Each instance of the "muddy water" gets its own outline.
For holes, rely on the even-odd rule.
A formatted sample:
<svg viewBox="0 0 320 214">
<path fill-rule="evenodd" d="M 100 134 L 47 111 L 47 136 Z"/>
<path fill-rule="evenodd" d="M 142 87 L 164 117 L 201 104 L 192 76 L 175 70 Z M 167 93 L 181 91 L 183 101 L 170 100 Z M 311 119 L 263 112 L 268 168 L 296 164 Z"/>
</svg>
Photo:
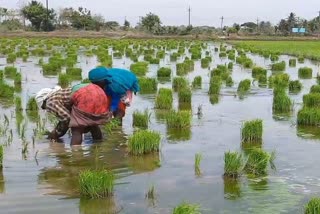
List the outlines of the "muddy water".
<svg viewBox="0 0 320 214">
<path fill-rule="evenodd" d="M 200 204 L 202 213 L 302 213 L 303 206 L 310 197 L 320 194 L 320 172 L 318 168 L 320 145 L 320 133 L 317 128 L 296 128 L 296 115 L 302 103 L 302 97 L 316 81 L 315 79 L 302 80 L 304 87 L 301 93 L 289 96 L 295 101 L 295 111 L 290 116 L 272 115 L 272 89 L 253 87 L 250 94 L 240 100 L 236 95 L 237 85 L 242 79 L 251 78 L 250 71 L 235 65 L 232 75 L 236 85 L 231 88 L 223 88 L 218 103 L 212 105 L 207 94 L 209 86 L 209 69 L 202 69 L 198 60 L 193 71 L 187 76 L 191 81 L 196 75 L 201 75 L 203 79 L 202 89 L 193 91 L 192 106 L 194 114 L 198 106 L 202 104 L 203 118 L 193 115 L 192 128 L 179 133 L 173 130 L 167 130 L 161 112 L 153 111 L 155 95 L 137 95 L 125 118 L 123 127 L 115 130 L 112 134 L 108 134 L 103 142 L 98 144 L 91 144 L 90 136 L 86 136 L 85 143 L 80 147 L 69 147 L 70 136 L 65 136 L 62 143 L 52 143 L 42 137 L 37 139 L 32 143 L 31 136 L 36 125 L 24 117 L 23 123 L 26 127 L 26 137 L 29 142 L 28 152 L 24 157 L 21 153 L 22 145 L 17 133 L 17 125 L 14 107 L 1 109 L 1 124 L 5 114 L 9 117 L 14 136 L 13 144 L 5 147 L 4 158 L 4 167 L 0 176 L 0 213 L 151 213 L 171 213 L 174 206 L 183 201 Z M 242 121 L 261 117 L 264 122 L 263 148 L 268 151 L 276 151 L 276 171 L 269 171 L 268 177 L 253 179 L 244 177 L 237 182 L 222 179 L 224 151 L 240 150 L 240 129 Z M 127 156 L 125 148 L 120 145 L 126 142 L 128 135 L 132 134 L 132 112 L 137 109 L 144 110 L 146 107 L 152 111 L 150 129 L 159 131 L 163 136 L 160 154 L 142 157 Z M 91 169 L 104 168 L 113 169 L 117 176 L 115 191 L 113 198 L 97 200 L 79 199 L 77 176 L 81 169 Z M 43 87 L 55 86 L 58 78 L 42 77 L 41 67 L 35 66 L 39 58 L 30 58 L 27 63 L 18 62 L 17 67 L 21 70 L 23 78 L 23 88 L 21 95 L 24 105 L 29 97 Z M 83 67 L 83 78 L 87 76 L 88 70 L 97 65 L 96 57 L 88 58 L 80 55 L 78 66 Z M 298 68 L 305 66 L 312 67 L 314 71 L 313 76 L 319 71 L 319 65 L 309 61 L 294 68 L 286 68 L 293 80 L 298 78 Z M 196 176 L 194 170 L 194 156 L 197 152 L 203 155 L 201 166 L 202 176 Z M 256 55 L 248 55 L 258 66 L 269 67 L 270 61 Z M 229 61 L 219 59 L 218 54 L 213 52 L 213 43 L 209 46 L 214 59 L 210 68 Z M 114 67 L 129 68 L 131 61 L 127 59 L 114 59 Z M 152 184 L 156 188 L 156 199 L 152 201 L 145 198 L 146 193 Z M 151 65 L 148 76 L 154 77 L 159 66 Z M 167 55 L 160 66 L 169 65 L 174 69 L 176 64 L 171 64 Z M 159 87 L 171 87 L 171 82 L 159 83 Z M 289 56 L 281 56 L 281 60 L 288 62 Z M 5 65 L 5 58 L 0 58 L 0 64 Z M 176 93 L 175 95 L 175 108 L 178 107 Z M 50 128 L 51 124 L 47 122 L 45 127 Z"/>
</svg>

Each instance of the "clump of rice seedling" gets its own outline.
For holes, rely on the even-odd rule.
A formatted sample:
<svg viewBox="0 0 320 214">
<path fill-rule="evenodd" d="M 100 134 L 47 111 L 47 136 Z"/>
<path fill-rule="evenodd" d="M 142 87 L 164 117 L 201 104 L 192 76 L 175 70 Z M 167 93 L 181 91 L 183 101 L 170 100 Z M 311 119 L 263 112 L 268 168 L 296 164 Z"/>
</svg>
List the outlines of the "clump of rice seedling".
<svg viewBox="0 0 320 214">
<path fill-rule="evenodd" d="M 320 94 L 318 93 L 310 93 L 312 94 L 307 94 L 303 96 L 303 103 L 305 107 L 313 108 L 314 107 L 320 107 Z"/>
<path fill-rule="evenodd" d="M 168 114 L 166 120 L 168 129 L 169 128 L 182 129 L 187 128 L 191 126 L 191 121 L 192 117 L 191 116 L 191 112 L 189 111 L 184 111 L 186 110 L 180 111 L 175 111 L 173 110 L 169 113 Z"/>
<path fill-rule="evenodd" d="M 196 76 L 193 81 L 192 84 L 193 88 L 201 88 L 202 82 L 202 77 L 200 76 Z"/>
<path fill-rule="evenodd" d="M 297 60 L 295 59 L 289 59 L 289 66 L 292 67 L 296 67 Z"/>
<path fill-rule="evenodd" d="M 220 58 L 224 58 L 227 57 L 227 53 L 225 52 L 220 52 L 219 55 Z"/>
<path fill-rule="evenodd" d="M 83 83 L 91 83 L 91 81 L 87 78 L 85 79 L 84 79 L 80 82 Z"/>
<path fill-rule="evenodd" d="M 304 64 L 304 57 L 303 56 L 299 56 L 298 58 L 298 62 L 302 64 L 303 62 Z"/>
<path fill-rule="evenodd" d="M 58 84 L 63 88 L 65 88 L 69 86 L 70 84 L 70 79 L 69 75 L 61 73 L 60 72 L 58 79 Z"/>
<path fill-rule="evenodd" d="M 289 92 L 294 93 L 300 92 L 302 88 L 302 85 L 300 81 L 298 80 L 294 80 L 296 81 L 290 81 L 289 84 Z"/>
<path fill-rule="evenodd" d="M 22 111 L 23 110 L 22 106 L 22 102 L 21 97 L 17 96 L 15 98 L 15 105 L 16 111 Z"/>
<path fill-rule="evenodd" d="M 43 59 L 44 58 L 40 58 L 38 62 L 38 65 L 42 66 L 44 62 Z"/>
<path fill-rule="evenodd" d="M 228 177 L 224 177 L 224 197 L 227 199 L 233 200 L 239 198 L 241 195 L 241 188 L 240 181 L 237 179 L 230 178 Z"/>
<path fill-rule="evenodd" d="M 255 78 L 259 78 L 260 75 L 267 75 L 267 70 L 261 67 L 253 67 L 252 72 L 252 77 Z"/>
<path fill-rule="evenodd" d="M 258 143 L 262 142 L 263 127 L 263 123 L 262 120 L 258 119 L 255 120 L 247 121 L 243 123 L 241 130 L 241 139 L 242 143 Z"/>
<path fill-rule="evenodd" d="M 245 167 L 245 171 L 250 174 L 257 176 L 260 176 L 268 174 L 267 173 L 268 166 L 270 163 L 271 168 L 275 168 L 273 162 L 275 158 L 275 154 L 274 152 L 272 153 L 271 154 L 259 148 L 254 148 L 250 150 L 247 161 Z"/>
<path fill-rule="evenodd" d="M 6 66 L 4 69 L 5 75 L 7 78 L 14 79 L 17 73 L 17 68 L 16 68 L 12 66 Z"/>
<path fill-rule="evenodd" d="M 66 74 L 73 78 L 80 79 L 81 81 L 82 77 L 82 69 L 80 68 L 72 68 L 70 67 L 66 69 Z"/>
<path fill-rule="evenodd" d="M 271 54 L 270 59 L 272 62 L 278 61 L 279 60 L 279 56 L 274 54 Z"/>
<path fill-rule="evenodd" d="M 303 125 L 316 126 L 320 125 L 320 109 L 316 108 L 310 108 L 304 107 L 300 110 L 299 111 L 297 117 L 297 121 L 298 125 Z"/>
<path fill-rule="evenodd" d="M 104 198 L 112 195 L 113 194 L 114 182 L 115 178 L 114 174 L 110 171 L 103 170 L 101 171 L 86 170 L 79 173 L 79 180 L 80 192 L 81 196 L 91 198 Z"/>
<path fill-rule="evenodd" d="M 271 66 L 271 70 L 274 71 L 284 71 L 286 69 L 286 65 L 285 61 L 280 61 L 282 62 L 272 64 Z"/>
<path fill-rule="evenodd" d="M 3 167 L 3 145 L 0 145 L 0 171 Z"/>
<path fill-rule="evenodd" d="M 276 88 L 274 89 L 273 104 L 273 111 L 277 113 L 283 113 L 292 111 L 293 107 L 293 103 L 292 101 L 287 95 L 284 89 L 282 88 Z"/>
<path fill-rule="evenodd" d="M 218 95 L 220 93 L 221 87 L 221 80 L 220 76 L 213 76 L 213 78 L 212 76 L 210 80 L 209 93 L 210 95 L 214 95 L 214 94 Z"/>
<path fill-rule="evenodd" d="M 46 75 L 57 75 L 61 70 L 61 65 L 57 63 L 49 63 L 47 64 L 43 64 L 42 66 L 43 74 Z"/>
<path fill-rule="evenodd" d="M 173 214 L 201 214 L 200 210 L 200 206 L 197 204 L 190 204 L 186 202 L 184 202 L 174 208 L 173 210 Z"/>
<path fill-rule="evenodd" d="M 248 79 L 244 79 L 246 80 L 243 80 L 239 83 L 237 91 L 243 93 L 248 92 L 250 90 L 251 86 L 251 81 Z"/>
<path fill-rule="evenodd" d="M 14 86 L 18 88 L 21 88 L 22 82 L 22 78 L 21 73 L 16 73 L 15 77 L 14 78 Z"/>
<path fill-rule="evenodd" d="M 13 100 L 14 94 L 14 88 L 3 82 L 0 82 L 0 98 L 8 99 L 9 100 Z"/>
<path fill-rule="evenodd" d="M 228 65 L 228 69 L 231 70 L 232 70 L 234 66 L 233 62 L 229 62 Z"/>
<path fill-rule="evenodd" d="M 224 177 L 234 178 L 238 178 L 242 173 L 244 166 L 244 161 L 242 155 L 238 152 L 232 152 L 228 151 L 230 152 L 225 152 L 224 159 Z"/>
<path fill-rule="evenodd" d="M 194 71 L 194 65 L 195 67 L 194 62 L 194 61 L 187 58 L 184 60 L 184 61 L 186 72 L 190 72 Z"/>
<path fill-rule="evenodd" d="M 217 48 L 216 46 L 214 49 L 215 52 L 218 52 L 219 50 L 218 46 Z"/>
<path fill-rule="evenodd" d="M 131 64 L 130 69 L 130 70 L 138 76 L 144 76 L 148 71 L 148 63 L 146 62 L 138 62 Z"/>
<path fill-rule="evenodd" d="M 304 210 L 304 214 L 316 214 L 320 213 L 320 198 L 313 198 L 305 205 Z"/>
<path fill-rule="evenodd" d="M 247 58 L 244 62 L 243 64 L 244 68 L 252 68 L 253 64 L 253 61 L 249 58 Z"/>
<path fill-rule="evenodd" d="M 150 119 L 150 114 L 148 110 L 146 110 L 143 112 L 135 111 L 133 114 L 133 126 L 135 127 L 148 128 L 148 124 Z"/>
<path fill-rule="evenodd" d="M 4 75 L 4 74 L 3 70 L 0 70 L 0 82 L 3 81 Z"/>
<path fill-rule="evenodd" d="M 189 87 L 187 87 L 183 89 L 178 91 L 178 97 L 179 103 L 190 103 L 191 105 L 191 101 L 192 93 Z"/>
<path fill-rule="evenodd" d="M 229 76 L 228 77 L 226 80 L 226 86 L 228 87 L 232 87 L 234 83 L 232 78 L 233 77 Z"/>
<path fill-rule="evenodd" d="M 157 72 L 157 77 L 160 78 L 170 78 L 171 76 L 172 71 L 171 70 L 170 68 L 161 67 Z"/>
<path fill-rule="evenodd" d="M 312 68 L 304 67 L 300 68 L 299 67 L 298 74 L 299 78 L 304 79 L 311 79 L 312 77 Z"/>
<path fill-rule="evenodd" d="M 187 79 L 183 77 L 174 77 L 172 86 L 175 92 L 176 91 L 180 91 L 182 89 L 187 88 L 189 84 Z"/>
<path fill-rule="evenodd" d="M 170 57 L 170 61 L 172 62 L 177 61 L 177 60 L 180 55 L 181 54 L 175 52 L 171 54 Z"/>
<path fill-rule="evenodd" d="M 171 89 L 161 88 L 158 93 L 156 97 L 155 104 L 155 108 L 160 109 L 165 109 L 170 110 L 172 108 L 173 98 L 173 94 Z"/>
<path fill-rule="evenodd" d="M 284 73 L 280 74 L 278 74 L 271 76 L 270 75 L 269 82 L 269 86 L 280 88 L 287 88 L 289 84 L 290 78 L 290 76 L 288 74 Z"/>
<path fill-rule="evenodd" d="M 143 94 L 151 93 L 155 93 L 157 90 L 157 86 L 158 84 L 156 79 L 154 78 L 144 77 L 140 77 L 139 79 L 139 83 L 141 90 L 140 92 Z"/>
<path fill-rule="evenodd" d="M 176 73 L 179 77 L 180 76 L 184 75 L 188 73 L 186 66 L 186 64 L 184 63 L 177 63 L 176 66 Z"/>
<path fill-rule="evenodd" d="M 310 89 L 310 93 L 320 93 L 320 85 L 313 85 Z"/>
<path fill-rule="evenodd" d="M 158 133 L 153 131 L 145 130 L 139 130 L 129 137 L 128 142 L 128 147 L 129 153 L 133 154 L 134 155 L 141 155 L 154 152 L 158 152 L 160 147 L 160 145 L 161 135 Z"/>
<path fill-rule="evenodd" d="M 213 94 L 209 96 L 209 100 L 212 105 L 220 103 L 219 102 L 220 98 L 219 94 Z"/>
<path fill-rule="evenodd" d="M 201 61 L 201 67 L 204 68 L 208 68 L 211 61 L 212 60 L 211 57 L 205 57 L 207 58 L 202 58 Z"/>
<path fill-rule="evenodd" d="M 200 166 L 202 158 L 202 154 L 198 153 L 196 154 L 195 155 L 195 161 L 194 165 L 195 169 L 195 172 L 197 176 L 201 175 L 201 171 Z"/>
<path fill-rule="evenodd" d="M 267 83 L 267 75 L 259 75 L 258 78 L 258 82 L 260 87 L 266 87 Z"/>
<path fill-rule="evenodd" d="M 6 60 L 8 64 L 10 63 L 14 63 L 15 62 L 17 57 L 15 53 L 10 53 L 9 55 L 8 53 L 7 59 L 8 60 Z"/>
<path fill-rule="evenodd" d="M 23 55 L 22 58 L 23 62 L 27 62 L 28 58 L 28 55 Z"/>
<path fill-rule="evenodd" d="M 235 54 L 236 53 L 232 52 L 228 54 L 228 59 L 233 60 L 235 60 Z"/>
</svg>

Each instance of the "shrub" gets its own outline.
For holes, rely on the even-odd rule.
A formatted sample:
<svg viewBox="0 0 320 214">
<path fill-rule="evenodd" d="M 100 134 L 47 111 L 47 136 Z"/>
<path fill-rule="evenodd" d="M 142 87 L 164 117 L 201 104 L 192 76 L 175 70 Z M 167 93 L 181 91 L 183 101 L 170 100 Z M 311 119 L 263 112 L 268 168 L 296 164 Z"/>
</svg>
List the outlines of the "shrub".
<svg viewBox="0 0 320 214">
<path fill-rule="evenodd" d="M 298 74 L 299 78 L 306 79 L 311 79 L 312 77 L 312 68 L 304 67 L 300 68 L 299 67 Z"/>
<path fill-rule="evenodd" d="M 137 155 L 141 155 L 159 151 L 161 137 L 159 133 L 153 131 L 145 130 L 139 130 L 129 137 L 128 142 L 128 149 L 130 154 Z"/>
<path fill-rule="evenodd" d="M 84 171 L 80 172 L 79 177 L 80 194 L 85 197 L 92 198 L 102 198 L 110 196 L 113 194 L 114 183 L 115 177 L 113 173 L 105 170 L 99 171 L 85 170 L 87 171 Z"/>
<path fill-rule="evenodd" d="M 258 119 L 255 120 L 247 121 L 243 123 L 241 130 L 241 138 L 243 143 L 254 143 L 258 142 L 258 143 L 262 142 L 263 126 L 262 120 Z"/>
<path fill-rule="evenodd" d="M 286 65 L 285 61 L 283 61 L 281 62 L 272 64 L 271 66 L 271 70 L 274 71 L 284 71 L 286 69 Z"/>
<path fill-rule="evenodd" d="M 172 108 L 173 98 L 172 90 L 171 89 L 161 88 L 160 89 L 156 97 L 155 104 L 155 108 L 160 109 L 166 109 L 168 110 Z"/>
<path fill-rule="evenodd" d="M 139 79 L 139 83 L 141 91 L 139 91 L 143 94 L 151 93 L 155 93 L 157 90 L 157 84 L 158 84 L 156 79 L 154 78 L 144 77 L 140 77 Z"/>
</svg>

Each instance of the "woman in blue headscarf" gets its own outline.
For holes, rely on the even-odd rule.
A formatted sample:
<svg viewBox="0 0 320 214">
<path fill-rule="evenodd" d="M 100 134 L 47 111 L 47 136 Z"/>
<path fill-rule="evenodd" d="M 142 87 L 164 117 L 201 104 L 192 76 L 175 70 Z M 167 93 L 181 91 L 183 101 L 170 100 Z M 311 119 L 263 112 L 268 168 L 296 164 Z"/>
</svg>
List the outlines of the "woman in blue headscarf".
<svg viewBox="0 0 320 214">
<path fill-rule="evenodd" d="M 98 85 L 104 89 L 106 94 L 111 101 L 109 108 L 113 113 L 114 117 L 121 119 L 125 116 L 125 111 L 127 106 L 130 106 L 132 99 L 132 92 L 135 93 L 141 90 L 140 89 L 136 75 L 129 70 L 117 68 L 112 68 L 99 67 L 92 69 L 89 73 L 89 80 L 93 83 Z"/>
</svg>

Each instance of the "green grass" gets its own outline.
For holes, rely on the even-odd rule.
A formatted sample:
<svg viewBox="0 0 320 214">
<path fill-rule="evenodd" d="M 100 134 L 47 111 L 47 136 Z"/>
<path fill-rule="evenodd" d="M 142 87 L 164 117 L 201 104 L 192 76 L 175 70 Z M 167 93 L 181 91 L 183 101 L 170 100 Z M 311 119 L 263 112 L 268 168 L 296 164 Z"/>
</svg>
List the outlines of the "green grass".
<svg viewBox="0 0 320 214">
<path fill-rule="evenodd" d="M 70 84 L 70 78 L 68 74 L 66 74 L 60 73 L 58 77 L 58 84 L 63 88 L 65 88 L 69 86 Z"/>
<path fill-rule="evenodd" d="M 160 148 L 160 144 L 161 136 L 159 133 L 153 131 L 145 130 L 139 130 L 129 137 L 128 142 L 128 150 L 130 154 L 137 155 L 141 155 L 150 153 L 154 152 L 158 152 Z"/>
<path fill-rule="evenodd" d="M 178 91 L 178 99 L 179 103 L 189 103 L 191 104 L 192 93 L 190 88 L 189 87 L 185 87 L 184 89 Z"/>
<path fill-rule="evenodd" d="M 273 104 L 273 111 L 277 113 L 285 113 L 289 112 L 293 110 L 293 102 L 290 98 L 286 93 L 284 89 L 280 88 L 276 88 L 274 89 Z"/>
<path fill-rule="evenodd" d="M 261 67 L 253 67 L 252 72 L 252 76 L 253 78 L 257 78 L 261 75 L 267 75 L 267 70 Z"/>
<path fill-rule="evenodd" d="M 316 108 L 310 108 L 304 107 L 300 110 L 299 111 L 297 117 L 297 121 L 298 125 L 303 125 L 316 126 L 320 125 L 320 109 Z"/>
<path fill-rule="evenodd" d="M 145 76 L 145 75 L 148 71 L 148 63 L 146 62 L 137 62 L 130 65 L 130 70 L 135 74 L 138 76 Z"/>
<path fill-rule="evenodd" d="M 249 91 L 251 87 L 251 81 L 248 79 L 244 79 L 246 80 L 243 80 L 239 83 L 237 91 L 240 92 L 244 93 Z"/>
<path fill-rule="evenodd" d="M 238 152 L 232 152 L 228 151 L 230 152 L 225 152 L 224 157 L 224 177 L 234 178 L 238 178 L 242 173 L 244 166 L 244 161 L 242 155 Z"/>
<path fill-rule="evenodd" d="M 140 77 L 139 80 L 140 89 L 140 93 L 143 94 L 156 93 L 157 89 L 158 82 L 157 81 L 155 78 L 145 77 Z"/>
<path fill-rule="evenodd" d="M 178 111 L 173 110 L 169 112 L 166 117 L 167 126 L 168 128 L 181 129 L 187 128 L 191 126 L 191 122 L 192 118 L 191 112 L 186 110 Z"/>
<path fill-rule="evenodd" d="M 143 112 L 135 111 L 133 114 L 133 126 L 135 127 L 148 128 L 148 124 L 150 119 L 150 114 L 148 110 L 146 110 Z"/>
<path fill-rule="evenodd" d="M 304 214 L 319 214 L 320 212 L 320 198 L 313 198 L 311 199 L 310 199 L 308 203 L 305 205 L 304 210 Z"/>
<path fill-rule="evenodd" d="M 297 61 L 296 59 L 289 59 L 289 66 L 292 67 L 296 67 Z"/>
<path fill-rule="evenodd" d="M 301 91 L 302 87 L 303 87 L 301 82 L 298 80 L 294 80 L 296 81 L 290 81 L 289 84 L 289 92 L 293 93 L 297 93 Z"/>
<path fill-rule="evenodd" d="M 300 68 L 299 67 L 298 74 L 299 78 L 304 79 L 311 79 L 312 77 L 312 68 L 304 67 Z"/>
<path fill-rule="evenodd" d="M 188 88 L 189 83 L 187 79 L 183 77 L 174 77 L 172 87 L 174 90 L 175 91 L 180 91 L 182 89 Z"/>
<path fill-rule="evenodd" d="M 278 53 L 299 56 L 305 57 L 311 59 L 320 59 L 320 43 L 317 41 L 232 41 L 233 44 L 235 44 L 237 48 L 241 48 L 251 50 L 255 49 L 264 51 L 268 51 L 272 53 Z"/>
<path fill-rule="evenodd" d="M 86 170 L 79 173 L 79 179 L 80 193 L 82 197 L 93 198 L 104 198 L 112 195 L 113 193 L 115 176 L 114 175 L 111 171 L 105 171 L 107 170 L 98 171 Z"/>
<path fill-rule="evenodd" d="M 274 71 L 285 71 L 286 67 L 286 65 L 285 61 L 283 61 L 281 62 L 272 64 L 271 66 L 271 70 Z"/>
<path fill-rule="evenodd" d="M 171 70 L 170 68 L 161 67 L 157 72 L 157 77 L 160 78 L 170 78 L 171 76 L 172 71 Z"/>
<path fill-rule="evenodd" d="M 174 208 L 172 213 L 175 214 L 201 214 L 200 210 L 200 206 L 197 204 L 190 204 L 186 202 L 184 202 Z"/>
<path fill-rule="evenodd" d="M 172 108 L 173 98 L 173 94 L 171 89 L 164 88 L 160 88 L 156 97 L 155 104 L 155 108 L 160 109 L 165 109 L 170 110 Z"/>
<path fill-rule="evenodd" d="M 203 157 L 202 158 L 202 154 L 198 153 L 196 153 L 195 156 L 195 162 L 194 164 L 196 176 L 197 174 L 198 176 L 201 175 L 201 171 L 200 167 L 201 161 Z"/>
<path fill-rule="evenodd" d="M 310 93 L 320 93 L 320 85 L 313 85 L 310 89 Z"/>
<path fill-rule="evenodd" d="M 275 158 L 275 153 L 271 153 L 271 154 L 259 148 L 254 148 L 249 151 L 249 152 L 247 161 L 245 165 L 245 171 L 249 174 L 256 176 L 262 176 L 267 175 L 268 167 L 270 165 L 272 169 L 274 166 L 273 162 Z"/>
<path fill-rule="evenodd" d="M 255 119 L 257 120 L 253 120 L 244 122 L 241 128 L 241 139 L 242 143 L 258 143 L 262 142 L 263 128 L 263 121 L 259 119 Z"/>
<path fill-rule="evenodd" d="M 200 76 L 196 76 L 193 81 L 192 84 L 193 88 L 198 88 L 199 90 L 202 86 L 202 77 Z"/>
<path fill-rule="evenodd" d="M 210 80 L 209 93 L 208 91 L 209 95 L 218 95 L 220 92 L 221 88 L 221 84 L 222 84 L 220 76 L 213 76 L 213 78 L 212 76 Z"/>
</svg>

